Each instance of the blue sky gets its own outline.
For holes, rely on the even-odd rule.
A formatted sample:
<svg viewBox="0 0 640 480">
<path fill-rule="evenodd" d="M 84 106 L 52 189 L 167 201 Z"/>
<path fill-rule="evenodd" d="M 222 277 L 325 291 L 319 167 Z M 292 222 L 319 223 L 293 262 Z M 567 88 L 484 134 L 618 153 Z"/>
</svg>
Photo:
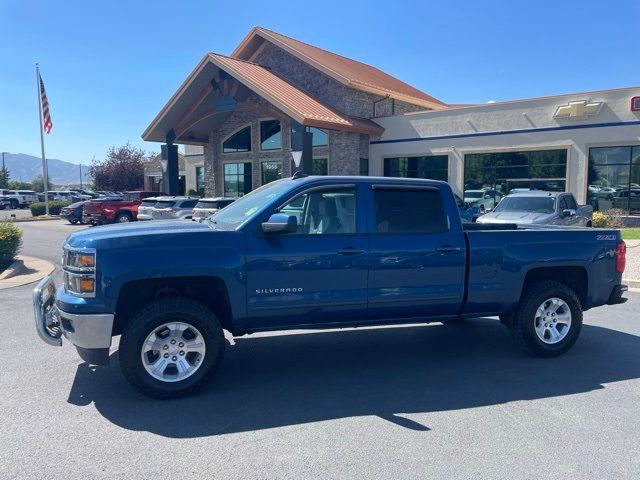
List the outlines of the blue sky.
<svg viewBox="0 0 640 480">
<path fill-rule="evenodd" d="M 103 158 L 108 148 L 128 141 L 151 151 L 159 151 L 159 145 L 141 141 L 140 134 L 207 50 L 228 55 L 253 25 L 259 25 L 375 66 L 444 101 L 455 103 L 496 101 L 637 85 L 640 81 L 637 22 L 640 17 L 640 4 L 637 0 L 608 2 L 580 1 L 454 1 L 438 2 L 393 0 L 383 1 L 213 1 L 58 1 L 0 0 L 0 151 L 40 155 L 34 61 L 39 61 L 50 101 L 54 128 L 46 138 L 47 157 L 84 163 Z"/>
</svg>

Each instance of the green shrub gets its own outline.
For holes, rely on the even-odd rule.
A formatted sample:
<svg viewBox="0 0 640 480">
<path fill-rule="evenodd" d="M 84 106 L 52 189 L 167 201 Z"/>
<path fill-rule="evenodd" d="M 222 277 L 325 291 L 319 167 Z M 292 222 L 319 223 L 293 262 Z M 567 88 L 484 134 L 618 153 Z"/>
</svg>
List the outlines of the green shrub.
<svg viewBox="0 0 640 480">
<path fill-rule="evenodd" d="M 62 208 L 68 206 L 70 202 L 58 201 L 54 200 L 49 202 L 49 211 L 51 215 L 59 215 Z M 30 205 L 31 212 L 34 217 L 38 216 L 45 215 L 46 211 L 46 207 L 44 202 L 35 202 Z"/>
<path fill-rule="evenodd" d="M 2 271 L 8 267 L 15 259 L 22 244 L 22 230 L 16 226 L 8 222 L 2 222 L 0 225 L 0 271 Z"/>
<path fill-rule="evenodd" d="M 199 196 L 198 192 L 194 189 L 189 189 L 187 192 L 187 196 Z"/>
</svg>

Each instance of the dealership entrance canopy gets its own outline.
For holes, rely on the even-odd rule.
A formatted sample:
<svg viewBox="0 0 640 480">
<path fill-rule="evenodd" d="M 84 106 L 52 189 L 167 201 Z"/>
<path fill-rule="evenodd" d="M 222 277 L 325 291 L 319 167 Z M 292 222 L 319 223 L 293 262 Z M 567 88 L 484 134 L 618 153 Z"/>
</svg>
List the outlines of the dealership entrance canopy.
<svg viewBox="0 0 640 480">
<path fill-rule="evenodd" d="M 293 172 L 292 152 L 301 152 L 303 170 L 310 174 L 348 175 L 352 174 L 434 178 L 448 181 L 462 198 L 467 190 L 484 190 L 500 197 L 516 187 L 571 191 L 582 202 L 590 201 L 597 209 L 620 208 L 633 214 L 640 211 L 640 88 L 627 88 L 498 103 L 466 105 L 447 104 L 371 66 L 259 27 L 255 27 L 229 56 L 208 52 L 144 132 L 144 140 L 166 143 L 162 151 L 168 162 L 165 184 L 171 189 L 178 184 L 177 144 L 201 147 L 201 166 L 193 169 L 202 173 L 202 187 L 207 195 L 241 196 L 252 189 Z"/>
</svg>

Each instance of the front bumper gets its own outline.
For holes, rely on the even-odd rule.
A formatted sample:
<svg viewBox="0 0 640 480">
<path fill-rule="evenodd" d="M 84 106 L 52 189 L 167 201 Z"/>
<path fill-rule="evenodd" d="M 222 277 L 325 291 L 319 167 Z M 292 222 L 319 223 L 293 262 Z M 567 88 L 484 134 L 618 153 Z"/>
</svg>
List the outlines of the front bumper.
<svg viewBox="0 0 640 480">
<path fill-rule="evenodd" d="M 95 359 L 108 357 L 108 350 L 111 345 L 114 314 L 74 314 L 62 311 L 55 305 L 55 283 L 50 275 L 39 282 L 33 292 L 33 302 L 36 326 L 36 330 L 40 338 L 49 345 L 62 346 L 62 335 L 77 348 L 82 358 L 93 363 L 103 364 Z"/>
</svg>

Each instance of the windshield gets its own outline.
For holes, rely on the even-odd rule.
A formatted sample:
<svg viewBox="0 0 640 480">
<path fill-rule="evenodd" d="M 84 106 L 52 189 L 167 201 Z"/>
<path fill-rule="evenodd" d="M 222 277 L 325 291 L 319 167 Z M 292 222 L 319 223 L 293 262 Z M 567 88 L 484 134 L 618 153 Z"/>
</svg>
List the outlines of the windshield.
<svg viewBox="0 0 640 480">
<path fill-rule="evenodd" d="M 483 191 L 466 191 L 464 195 L 466 199 L 467 198 L 472 198 L 477 199 L 482 197 L 484 193 Z"/>
<path fill-rule="evenodd" d="M 495 209 L 494 212 L 522 212 L 543 213 L 547 213 L 549 214 L 554 212 L 555 199 L 552 197 L 533 197 L 517 196 L 509 197 L 509 196 L 502 199 Z"/>
<path fill-rule="evenodd" d="M 210 225 L 213 229 L 226 230 L 236 230 L 240 225 L 249 220 L 271 201 L 281 195 L 289 189 L 291 184 L 290 180 L 286 179 L 269 183 L 259 188 L 240 198 L 209 219 Z"/>
<path fill-rule="evenodd" d="M 156 205 L 157 201 L 155 200 L 145 200 L 141 202 L 140 207 L 151 207 L 155 205 Z"/>
</svg>

